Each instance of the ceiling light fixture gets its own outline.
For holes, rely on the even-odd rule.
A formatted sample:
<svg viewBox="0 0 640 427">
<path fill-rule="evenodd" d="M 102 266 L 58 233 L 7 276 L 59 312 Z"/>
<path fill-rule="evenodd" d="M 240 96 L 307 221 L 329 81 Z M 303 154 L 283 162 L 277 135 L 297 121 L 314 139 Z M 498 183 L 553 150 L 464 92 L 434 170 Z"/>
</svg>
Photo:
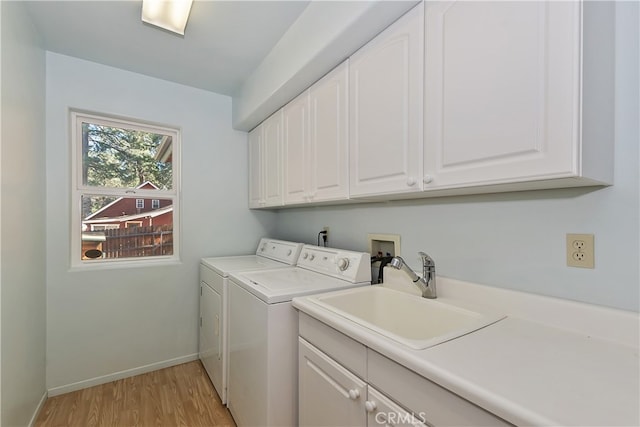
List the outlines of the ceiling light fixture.
<svg viewBox="0 0 640 427">
<path fill-rule="evenodd" d="M 142 9 L 142 21 L 178 34 L 184 35 L 185 29 L 190 12 L 193 0 L 143 0 Z"/>
</svg>

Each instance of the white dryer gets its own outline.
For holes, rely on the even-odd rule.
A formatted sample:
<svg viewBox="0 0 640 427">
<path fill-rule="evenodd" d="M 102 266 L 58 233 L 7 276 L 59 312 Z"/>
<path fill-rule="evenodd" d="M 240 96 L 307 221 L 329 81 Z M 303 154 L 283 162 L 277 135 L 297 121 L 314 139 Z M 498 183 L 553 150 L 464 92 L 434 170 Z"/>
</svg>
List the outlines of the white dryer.
<svg viewBox="0 0 640 427">
<path fill-rule="evenodd" d="M 227 372 L 228 350 L 227 340 L 228 296 L 228 277 L 231 272 L 244 271 L 266 270 L 290 267 L 296 264 L 303 244 L 278 240 L 262 238 L 254 255 L 233 256 L 202 258 L 200 266 L 200 317 L 199 356 L 215 388 L 223 403 L 227 402 Z"/>
<path fill-rule="evenodd" d="M 297 426 L 297 374 L 298 370 L 297 353 L 298 316 L 290 301 L 294 297 L 371 284 L 370 254 L 305 245 L 298 260 L 297 267 L 275 270 L 231 273 L 229 285 L 229 369 L 227 404 L 238 426 Z"/>
</svg>

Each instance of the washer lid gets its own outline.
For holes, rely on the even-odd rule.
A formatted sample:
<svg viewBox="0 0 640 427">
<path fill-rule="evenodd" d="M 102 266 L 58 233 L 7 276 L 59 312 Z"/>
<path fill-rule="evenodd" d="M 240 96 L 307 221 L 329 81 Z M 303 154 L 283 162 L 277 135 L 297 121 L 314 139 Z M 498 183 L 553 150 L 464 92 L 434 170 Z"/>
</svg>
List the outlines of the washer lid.
<svg viewBox="0 0 640 427">
<path fill-rule="evenodd" d="M 283 269 L 255 271 L 239 273 L 234 273 L 230 275 L 232 281 L 268 304 L 290 301 L 294 297 L 365 285 L 369 285 L 370 281 L 362 283 L 355 283 L 304 269 L 291 267 Z"/>
</svg>

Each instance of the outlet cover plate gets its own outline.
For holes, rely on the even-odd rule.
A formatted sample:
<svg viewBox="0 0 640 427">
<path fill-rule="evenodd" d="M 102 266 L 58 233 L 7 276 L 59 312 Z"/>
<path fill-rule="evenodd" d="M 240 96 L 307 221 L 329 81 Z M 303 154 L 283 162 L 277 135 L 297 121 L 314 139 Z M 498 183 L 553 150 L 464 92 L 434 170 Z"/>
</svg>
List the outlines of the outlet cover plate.
<svg viewBox="0 0 640 427">
<path fill-rule="evenodd" d="M 566 234 L 566 258 L 567 266 L 574 267 L 594 269 L 595 264 L 594 259 L 594 234 Z"/>
</svg>

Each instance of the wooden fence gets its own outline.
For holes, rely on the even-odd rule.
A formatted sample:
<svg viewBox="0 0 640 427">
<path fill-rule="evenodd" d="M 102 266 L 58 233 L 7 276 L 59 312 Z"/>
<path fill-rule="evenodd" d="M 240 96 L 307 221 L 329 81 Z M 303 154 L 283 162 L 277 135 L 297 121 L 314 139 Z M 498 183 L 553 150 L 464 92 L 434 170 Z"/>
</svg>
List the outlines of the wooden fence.
<svg viewBox="0 0 640 427">
<path fill-rule="evenodd" d="M 173 231 L 171 225 L 163 225 L 161 226 L 135 227 L 129 228 L 104 230 L 106 241 L 102 243 L 103 258 L 124 258 L 169 255 L 173 255 Z"/>
</svg>

